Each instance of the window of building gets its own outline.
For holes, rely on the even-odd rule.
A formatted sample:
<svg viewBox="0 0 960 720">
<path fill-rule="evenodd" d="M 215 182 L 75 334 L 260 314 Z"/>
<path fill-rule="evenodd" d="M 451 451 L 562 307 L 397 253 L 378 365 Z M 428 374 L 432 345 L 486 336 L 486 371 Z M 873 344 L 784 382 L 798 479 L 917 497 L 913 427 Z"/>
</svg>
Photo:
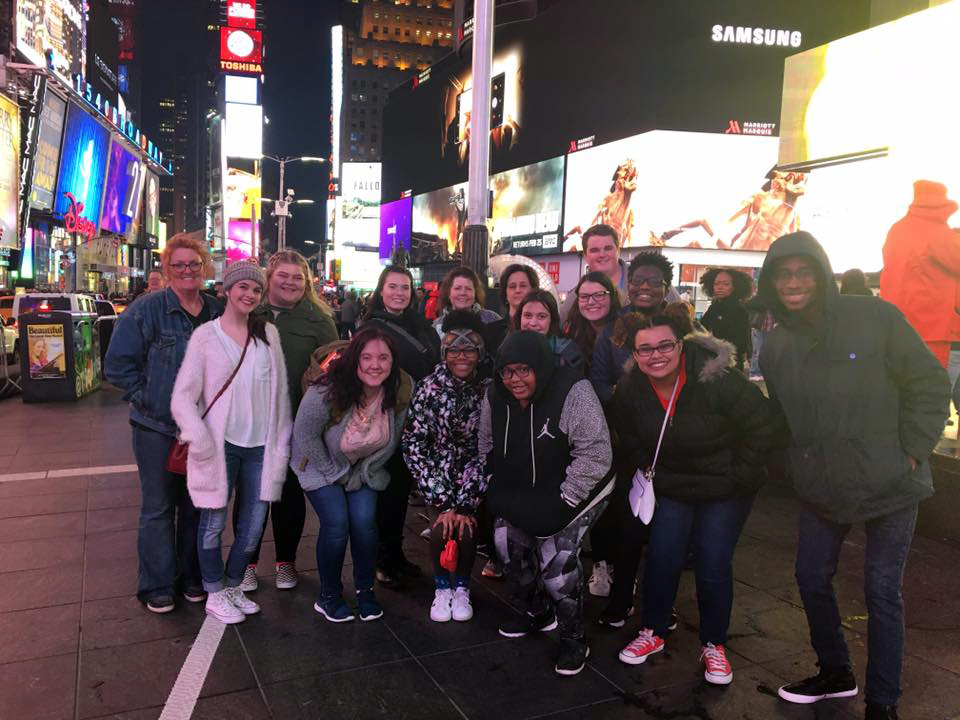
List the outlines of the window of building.
<svg viewBox="0 0 960 720">
<path fill-rule="evenodd" d="M 400 29 L 399 27 L 395 29 L 394 35 L 396 36 L 400 36 L 401 34 L 401 27 Z"/>
<path fill-rule="evenodd" d="M 360 47 L 358 48 L 356 48 L 356 53 L 357 55 L 362 57 L 364 54 L 364 48 Z"/>
<path fill-rule="evenodd" d="M 416 35 L 418 38 L 421 34 L 421 30 L 416 30 Z"/>
<path fill-rule="evenodd" d="M 357 139 L 357 132 L 351 132 L 350 135 L 350 140 L 352 141 L 356 141 Z"/>
<path fill-rule="evenodd" d="M 391 29 L 387 26 L 384 26 L 383 29 L 384 34 L 389 34 L 390 30 Z"/>
<path fill-rule="evenodd" d="M 373 80 L 372 83 L 372 88 L 374 89 L 378 89 L 379 85 L 378 81 L 377 80 Z"/>
<path fill-rule="evenodd" d="M 426 21 L 426 25 L 428 26 L 432 26 L 432 20 L 428 18 Z"/>
<path fill-rule="evenodd" d="M 373 25 L 372 30 L 374 33 L 378 33 L 379 31 L 379 26 L 377 25 Z"/>
<path fill-rule="evenodd" d="M 426 34 L 429 38 L 432 34 L 432 31 L 428 30 L 427 29 Z"/>
<path fill-rule="evenodd" d="M 408 29 L 407 28 L 404 32 L 404 34 L 406 37 L 410 37 L 411 35 L 411 31 Z"/>
<path fill-rule="evenodd" d="M 377 11 L 374 15 L 375 18 L 378 19 L 380 18 L 380 13 L 378 12 Z"/>
<path fill-rule="evenodd" d="M 360 87 L 361 89 L 365 89 L 366 87 L 366 80 L 362 80 L 364 79 L 360 80 Z"/>
<path fill-rule="evenodd" d="M 365 102 L 367 98 L 366 94 L 361 93 L 355 97 L 361 102 Z"/>
<path fill-rule="evenodd" d="M 379 50 L 377 49 L 373 49 L 373 56 L 374 58 L 378 58 L 379 56 Z"/>
</svg>

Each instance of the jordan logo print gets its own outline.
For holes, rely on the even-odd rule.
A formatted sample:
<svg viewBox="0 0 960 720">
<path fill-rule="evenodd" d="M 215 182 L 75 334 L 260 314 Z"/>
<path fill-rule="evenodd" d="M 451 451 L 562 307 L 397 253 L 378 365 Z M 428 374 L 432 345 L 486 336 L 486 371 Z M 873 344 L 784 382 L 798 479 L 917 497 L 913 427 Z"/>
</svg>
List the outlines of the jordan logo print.
<svg viewBox="0 0 960 720">
<path fill-rule="evenodd" d="M 549 417 L 545 423 L 540 433 L 536 439 L 540 439 L 545 436 L 551 439 L 556 439 L 556 437 L 549 432 L 548 426 L 549 422 Z"/>
</svg>

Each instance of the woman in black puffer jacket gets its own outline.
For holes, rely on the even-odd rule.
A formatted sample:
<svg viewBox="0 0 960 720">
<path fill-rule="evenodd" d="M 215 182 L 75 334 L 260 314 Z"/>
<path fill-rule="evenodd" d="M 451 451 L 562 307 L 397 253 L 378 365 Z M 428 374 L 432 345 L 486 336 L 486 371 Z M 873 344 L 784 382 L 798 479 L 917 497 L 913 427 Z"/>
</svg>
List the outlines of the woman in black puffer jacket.
<svg viewBox="0 0 960 720">
<path fill-rule="evenodd" d="M 717 338 L 731 342 L 736 347 L 736 368 L 742 369 L 745 361 L 751 357 L 751 337 L 749 315 L 743 303 L 751 296 L 753 287 L 752 280 L 747 274 L 737 270 L 726 268 L 712 268 L 703 274 L 700 282 L 704 291 L 713 301 L 701 319 L 702 326 Z"/>
<path fill-rule="evenodd" d="M 693 551 L 700 618 L 700 633 L 706 681 L 722 685 L 732 681 L 732 672 L 724 648 L 733 598 L 732 555 L 755 495 L 764 478 L 765 456 L 773 444 L 778 425 L 769 401 L 741 373 L 734 371 L 734 347 L 706 333 L 693 333 L 687 305 L 677 303 L 652 316 L 638 316 L 627 333 L 635 366 L 618 384 L 608 413 L 619 437 L 618 468 L 628 476 L 651 465 L 668 406 L 671 410 L 655 470 L 654 486 L 657 502 L 651 525 L 643 583 L 641 634 L 619 654 L 625 664 L 642 664 L 650 654 L 662 651 L 681 572 L 690 547 Z"/>
</svg>

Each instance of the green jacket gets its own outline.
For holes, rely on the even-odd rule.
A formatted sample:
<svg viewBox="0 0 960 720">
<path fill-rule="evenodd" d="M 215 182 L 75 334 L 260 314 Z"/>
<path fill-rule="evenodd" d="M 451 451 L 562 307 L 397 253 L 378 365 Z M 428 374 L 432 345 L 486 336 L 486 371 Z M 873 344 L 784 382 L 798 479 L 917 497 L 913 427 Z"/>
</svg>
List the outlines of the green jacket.
<svg viewBox="0 0 960 720">
<path fill-rule="evenodd" d="M 295 416 L 302 396 L 301 379 L 309 365 L 312 352 L 319 346 L 335 341 L 339 337 L 332 316 L 312 304 L 308 299 L 304 298 L 291 310 L 278 310 L 269 306 L 263 306 L 259 311 L 270 321 L 274 323 L 279 333 L 287 371 L 290 400 L 290 405 Z"/>
<path fill-rule="evenodd" d="M 766 338 L 760 356 L 760 366 L 771 396 L 782 409 L 792 436 L 786 449 L 786 466 L 798 495 L 818 516 L 844 524 L 877 518 L 916 503 L 934 494 L 928 459 L 941 435 L 948 412 L 950 389 L 947 374 L 897 308 L 879 298 L 839 295 L 827 255 L 810 233 L 798 232 L 779 238 L 770 248 L 761 271 L 758 294 L 778 319 L 779 324 Z M 797 255 L 809 256 L 820 268 L 820 312 L 813 323 L 801 323 L 782 306 L 773 287 L 772 274 L 777 259 Z M 919 463 L 911 470 L 910 457 Z"/>
</svg>

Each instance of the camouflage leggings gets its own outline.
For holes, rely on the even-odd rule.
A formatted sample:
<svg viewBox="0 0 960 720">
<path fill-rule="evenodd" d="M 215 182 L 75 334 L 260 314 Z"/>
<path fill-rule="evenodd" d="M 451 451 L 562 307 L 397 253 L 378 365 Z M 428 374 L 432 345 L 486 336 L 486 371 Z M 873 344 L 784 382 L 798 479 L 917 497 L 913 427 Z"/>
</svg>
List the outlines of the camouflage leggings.
<svg viewBox="0 0 960 720">
<path fill-rule="evenodd" d="M 584 636 L 582 613 L 584 585 L 583 571 L 579 555 L 581 544 L 586 534 L 602 513 L 608 503 L 605 499 L 551 537 L 538 538 L 512 525 L 503 518 L 496 518 L 494 530 L 494 544 L 507 576 L 515 586 L 514 603 L 519 610 L 535 616 L 543 616 L 552 610 L 556 613 L 561 638 L 580 638 Z"/>
</svg>

